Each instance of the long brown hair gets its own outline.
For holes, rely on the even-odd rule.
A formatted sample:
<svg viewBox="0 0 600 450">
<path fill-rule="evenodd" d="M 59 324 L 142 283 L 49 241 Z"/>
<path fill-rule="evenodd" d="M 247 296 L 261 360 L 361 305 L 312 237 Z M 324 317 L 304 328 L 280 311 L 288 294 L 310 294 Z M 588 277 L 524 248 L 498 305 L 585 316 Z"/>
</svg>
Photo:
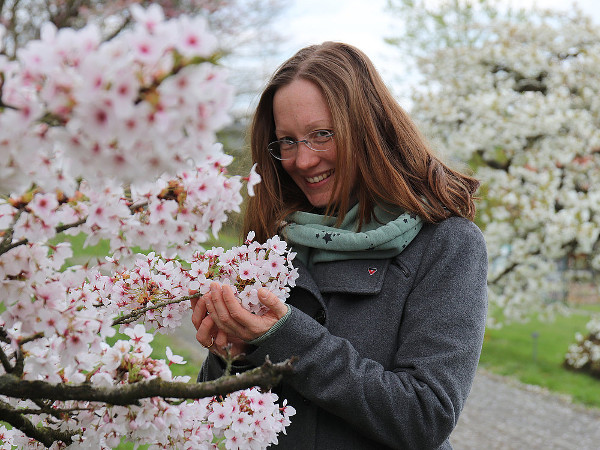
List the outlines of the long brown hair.
<svg viewBox="0 0 600 450">
<path fill-rule="evenodd" d="M 326 42 L 302 49 L 280 66 L 270 80 L 261 96 L 250 128 L 252 159 L 257 163 L 262 182 L 255 187 L 255 196 L 251 197 L 246 208 L 243 233 L 254 230 L 258 240 L 263 241 L 276 233 L 282 220 L 292 212 L 299 210 L 309 211 L 313 208 L 280 163 L 269 155 L 267 145 L 276 139 L 273 112 L 273 98 L 277 90 L 300 78 L 313 82 L 321 89 L 331 111 L 337 153 L 336 174 L 356 173 L 355 177 L 335 176 L 334 194 L 326 210 L 329 215 L 335 210 L 340 224 L 352 198 L 359 201 L 359 226 L 374 219 L 374 207 L 378 204 L 384 207 L 395 206 L 418 215 L 426 222 L 438 222 L 450 216 L 460 216 L 473 220 L 475 213 L 473 195 L 480 184 L 477 180 L 450 168 L 437 158 L 411 119 L 393 97 L 368 57 L 352 45 L 334 42 Z"/>
</svg>

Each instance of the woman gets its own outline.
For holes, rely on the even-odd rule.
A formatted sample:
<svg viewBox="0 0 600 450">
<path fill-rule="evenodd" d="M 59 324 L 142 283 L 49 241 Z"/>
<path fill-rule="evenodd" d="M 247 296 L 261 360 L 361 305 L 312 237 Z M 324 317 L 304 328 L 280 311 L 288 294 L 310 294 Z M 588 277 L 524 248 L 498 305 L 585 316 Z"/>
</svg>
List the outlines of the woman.
<svg viewBox="0 0 600 450">
<path fill-rule="evenodd" d="M 300 274 L 288 300 L 289 307 L 264 289 L 258 292 L 262 303 L 271 309 L 264 317 L 250 314 L 236 302 L 230 288 L 213 283 L 210 292 L 193 304 L 197 340 L 211 350 L 198 379 L 211 380 L 221 375 L 224 367 L 218 355 L 229 342 L 234 354 L 245 353 L 242 370 L 262 363 L 267 355 L 275 362 L 297 355 L 294 374 L 284 379 L 277 392 L 298 411 L 279 444 L 282 448 L 333 449 L 413 448 L 418 449 L 451 448 L 448 439 L 469 392 L 481 350 L 486 312 L 487 254 L 481 232 L 472 222 L 475 211 L 473 196 L 479 182 L 447 167 L 433 154 L 408 116 L 393 98 L 368 58 L 360 50 L 342 43 L 328 42 L 301 50 L 277 70 L 261 96 L 251 128 L 252 155 L 263 178 L 247 207 L 244 233 L 252 229 L 260 242 L 278 233 L 299 253 L 294 263 Z"/>
</svg>

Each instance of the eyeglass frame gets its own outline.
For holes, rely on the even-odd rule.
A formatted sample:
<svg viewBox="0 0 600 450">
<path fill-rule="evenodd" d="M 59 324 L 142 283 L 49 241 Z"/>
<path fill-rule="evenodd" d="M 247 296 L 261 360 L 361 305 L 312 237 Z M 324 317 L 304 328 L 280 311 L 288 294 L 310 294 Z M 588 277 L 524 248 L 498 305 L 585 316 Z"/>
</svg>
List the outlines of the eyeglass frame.
<svg viewBox="0 0 600 450">
<path fill-rule="evenodd" d="M 310 141 L 306 138 L 312 134 L 325 131 L 329 133 L 327 140 L 324 144 L 328 144 L 334 138 L 335 132 L 331 130 L 325 129 L 318 129 L 311 132 L 302 137 L 304 138 L 299 140 L 285 139 L 281 139 L 271 142 L 267 145 L 267 149 L 270 155 L 274 158 L 281 161 L 292 159 L 295 155 L 291 157 L 287 158 L 283 158 L 280 156 L 275 155 L 273 151 L 270 147 L 274 144 L 280 145 L 279 142 L 284 142 L 291 146 L 296 144 L 296 152 L 300 143 L 304 143 L 306 147 L 313 151 L 318 152 L 322 152 L 330 150 L 329 148 L 323 149 L 317 149 L 312 147 Z M 278 152 L 281 152 L 280 148 Z"/>
</svg>

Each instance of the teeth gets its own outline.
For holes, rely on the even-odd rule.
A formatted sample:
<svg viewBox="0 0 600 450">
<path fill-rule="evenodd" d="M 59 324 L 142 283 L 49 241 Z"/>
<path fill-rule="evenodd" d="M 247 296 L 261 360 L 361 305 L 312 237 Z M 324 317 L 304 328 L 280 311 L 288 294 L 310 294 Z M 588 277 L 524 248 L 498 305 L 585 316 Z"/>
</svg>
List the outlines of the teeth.
<svg viewBox="0 0 600 450">
<path fill-rule="evenodd" d="M 315 183 L 319 182 L 329 177 L 333 174 L 334 170 L 335 169 L 332 169 L 320 175 L 313 177 L 309 178 L 305 178 L 307 182 L 312 184 Z"/>
</svg>

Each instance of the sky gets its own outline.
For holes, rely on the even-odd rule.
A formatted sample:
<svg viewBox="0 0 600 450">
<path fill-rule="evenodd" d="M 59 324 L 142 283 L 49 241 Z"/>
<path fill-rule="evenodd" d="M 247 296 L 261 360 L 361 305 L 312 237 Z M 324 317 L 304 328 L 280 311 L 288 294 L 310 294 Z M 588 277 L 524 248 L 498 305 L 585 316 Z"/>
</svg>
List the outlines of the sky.
<svg viewBox="0 0 600 450">
<path fill-rule="evenodd" d="M 399 20 L 385 11 L 387 0 L 294 0 L 291 7 L 280 20 L 285 21 L 285 29 L 283 33 L 287 38 L 283 59 L 293 55 L 295 51 L 307 45 L 318 43 L 328 40 L 342 41 L 354 45 L 362 50 L 368 55 L 397 96 L 403 97 L 396 73 L 400 64 L 398 51 L 384 42 L 384 37 L 399 35 Z M 538 7 L 564 10 L 574 3 L 587 14 L 593 17 L 595 23 L 600 24 L 600 0 L 577 0 L 573 2 L 562 0 L 518 0 L 518 6 L 528 7 L 535 3 Z"/>
</svg>

